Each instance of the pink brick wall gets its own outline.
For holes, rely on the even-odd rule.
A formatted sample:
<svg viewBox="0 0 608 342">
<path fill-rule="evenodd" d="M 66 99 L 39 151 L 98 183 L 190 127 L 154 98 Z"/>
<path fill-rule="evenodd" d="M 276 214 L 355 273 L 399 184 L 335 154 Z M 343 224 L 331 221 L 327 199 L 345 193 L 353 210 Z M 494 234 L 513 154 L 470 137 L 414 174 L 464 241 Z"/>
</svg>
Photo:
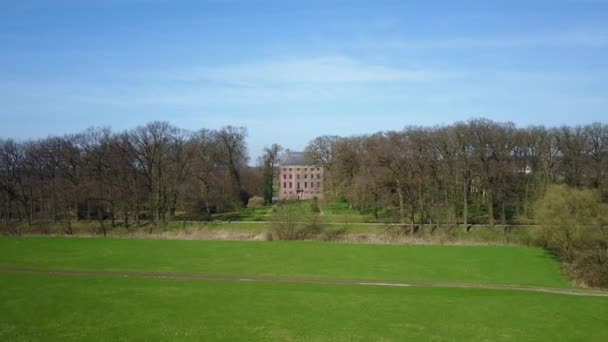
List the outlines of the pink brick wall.
<svg viewBox="0 0 608 342">
<path fill-rule="evenodd" d="M 315 197 L 321 199 L 323 196 L 323 191 L 324 171 L 323 167 L 318 166 L 296 165 L 291 165 L 287 166 L 281 166 L 279 176 L 279 199 L 311 199 Z"/>
</svg>

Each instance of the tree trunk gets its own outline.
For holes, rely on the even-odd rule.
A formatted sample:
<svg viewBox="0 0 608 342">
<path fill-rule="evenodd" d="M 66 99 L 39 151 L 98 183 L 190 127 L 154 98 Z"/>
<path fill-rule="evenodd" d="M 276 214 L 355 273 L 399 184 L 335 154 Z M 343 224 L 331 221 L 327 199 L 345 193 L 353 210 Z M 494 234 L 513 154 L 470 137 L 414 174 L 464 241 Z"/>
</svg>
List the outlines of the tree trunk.
<svg viewBox="0 0 608 342">
<path fill-rule="evenodd" d="M 169 213 L 170 220 L 173 220 L 175 217 L 176 212 L 176 208 L 178 200 L 179 195 L 177 190 L 175 190 L 172 195 Z"/>
<path fill-rule="evenodd" d="M 140 225 L 140 212 L 141 208 L 140 207 L 140 201 L 139 192 L 137 188 L 135 190 L 135 218 L 136 226 L 139 227 Z"/>
<path fill-rule="evenodd" d="M 123 205 L 123 218 L 124 222 L 123 222 L 125 229 L 129 230 L 129 214 L 127 204 Z"/>
<path fill-rule="evenodd" d="M 206 219 L 211 220 L 211 213 L 209 201 L 209 197 L 210 187 L 208 183 L 204 181 L 203 181 L 205 192 L 204 200 L 205 204 L 206 215 Z"/>
<path fill-rule="evenodd" d="M 155 190 L 151 187 L 150 188 L 150 194 L 149 213 L 149 219 L 152 224 L 155 224 L 155 214 L 156 216 L 155 203 L 156 201 L 154 197 L 156 196 L 156 194 Z M 149 185 L 152 186 L 152 184 Z"/>
<path fill-rule="evenodd" d="M 64 211 L 63 215 L 62 224 L 64 227 L 64 232 L 69 235 L 73 235 L 73 232 L 71 223 L 71 219 L 69 215 L 69 200 L 64 206 Z"/>
<path fill-rule="evenodd" d="M 373 211 L 375 220 L 378 220 L 378 193 L 375 191 L 374 190 L 373 196 L 374 200 L 374 204 Z"/>
<path fill-rule="evenodd" d="M 399 202 L 400 223 L 405 226 L 406 222 L 405 204 L 404 193 L 403 195 L 403 190 L 401 187 L 401 183 L 398 179 L 396 180 L 397 186 L 397 190 Z"/>
<path fill-rule="evenodd" d="M 468 227 L 468 190 L 468 181 L 469 180 L 465 179 L 463 193 L 463 223 L 466 229 L 467 226 Z"/>
<path fill-rule="evenodd" d="M 501 203 L 501 224 L 504 226 L 506 226 L 506 215 L 505 200 L 503 196 Z"/>
<path fill-rule="evenodd" d="M 487 204 L 488 214 L 489 224 L 490 226 L 494 226 L 495 222 L 494 221 L 493 199 L 493 194 L 491 190 L 488 190 L 487 195 Z"/>
<path fill-rule="evenodd" d="M 424 223 L 426 219 L 426 214 L 424 202 L 423 188 L 422 183 L 419 184 L 418 193 L 418 197 L 420 216 L 420 223 Z"/>
<path fill-rule="evenodd" d="M 413 235 L 415 232 L 415 215 L 414 206 L 412 206 L 410 216 L 410 235 Z"/>
<path fill-rule="evenodd" d="M 32 180 L 31 174 L 27 177 L 29 177 L 29 183 L 30 187 L 29 192 L 30 204 L 29 208 L 30 212 L 29 217 L 30 215 L 30 221 L 29 223 L 31 227 L 32 222 L 34 219 L 34 196 Z"/>
<path fill-rule="evenodd" d="M 97 214 L 100 225 L 100 227 L 102 230 L 105 239 L 106 235 L 107 237 L 107 232 L 104 220 L 102 207 L 100 206 L 99 205 Z"/>
<path fill-rule="evenodd" d="M 530 181 L 529 180 L 529 176 L 526 176 L 525 188 L 524 195 L 523 212 L 523 216 L 526 218 L 528 218 L 528 209 L 529 203 L 528 205 L 529 197 L 529 185 Z"/>
<path fill-rule="evenodd" d="M 114 195 L 112 184 L 110 183 L 108 187 L 109 187 L 109 198 L 110 210 L 111 226 L 113 229 L 116 225 L 115 202 Z"/>
</svg>

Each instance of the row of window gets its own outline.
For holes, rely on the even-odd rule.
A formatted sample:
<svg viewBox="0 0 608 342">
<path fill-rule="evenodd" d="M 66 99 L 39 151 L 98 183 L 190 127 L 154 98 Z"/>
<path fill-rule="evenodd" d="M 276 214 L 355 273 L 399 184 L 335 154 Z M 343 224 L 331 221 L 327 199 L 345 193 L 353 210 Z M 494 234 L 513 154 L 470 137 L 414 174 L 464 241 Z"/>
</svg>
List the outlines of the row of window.
<svg viewBox="0 0 608 342">
<path fill-rule="evenodd" d="M 304 182 L 304 188 L 308 188 L 309 182 Z M 315 187 L 315 183 L 314 182 L 310 182 L 310 187 L 313 188 Z M 283 182 L 283 187 L 284 189 L 287 188 L 287 182 Z M 300 189 L 300 182 L 297 182 L 296 184 L 296 188 L 299 189 Z M 293 183 L 291 182 L 289 182 L 289 188 L 293 188 Z M 317 182 L 317 188 L 320 188 L 321 186 L 321 182 Z"/>
<path fill-rule="evenodd" d="M 283 168 L 282 171 L 291 171 L 294 169 L 290 168 Z M 300 168 L 296 168 L 296 171 L 300 171 L 302 169 Z M 314 171 L 316 169 L 314 168 L 310 168 L 310 171 Z M 303 168 L 304 171 L 308 171 L 308 168 Z M 319 169 L 317 166 L 316 171 L 320 171 L 320 167 Z"/>
<path fill-rule="evenodd" d="M 283 191 L 283 195 L 288 195 L 286 194 L 292 195 L 293 193 L 292 191 L 286 192 L 288 191 Z M 314 194 L 315 192 L 313 191 L 308 191 L 304 192 L 304 194 Z M 316 195 L 317 194 L 320 194 L 320 191 L 316 191 Z"/>
<path fill-rule="evenodd" d="M 319 179 L 321 178 L 320 174 L 316 174 L 316 178 Z M 287 179 L 287 175 L 285 174 L 283 174 L 283 179 Z M 304 174 L 304 179 L 306 179 L 308 178 L 308 174 Z M 289 179 L 292 179 L 293 174 L 289 174 Z M 298 179 L 300 179 L 300 174 L 297 174 L 296 177 Z M 311 180 L 312 178 L 313 180 L 314 176 L 312 173 L 310 176 Z"/>
</svg>

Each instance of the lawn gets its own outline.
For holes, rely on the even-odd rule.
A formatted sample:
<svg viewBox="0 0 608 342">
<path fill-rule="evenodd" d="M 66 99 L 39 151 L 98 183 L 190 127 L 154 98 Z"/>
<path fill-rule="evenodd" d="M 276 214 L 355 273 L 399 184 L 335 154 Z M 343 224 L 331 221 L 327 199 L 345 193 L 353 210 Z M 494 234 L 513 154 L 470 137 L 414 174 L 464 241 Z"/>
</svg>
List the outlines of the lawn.
<svg viewBox="0 0 608 342">
<path fill-rule="evenodd" d="M 375 221 L 373 215 L 363 215 L 349 207 L 348 203 L 344 202 L 335 202 L 325 205 L 322 209 L 324 214 L 323 219 L 327 222 L 341 222 L 354 223 L 373 222 Z"/>
<path fill-rule="evenodd" d="M 0 341 L 27 340 L 63 341 L 74 340 L 136 340 L 311 341 L 489 340 L 498 341 L 604 341 L 608 339 L 608 299 L 557 295 L 483 290 L 360 287 L 352 286 L 248 283 L 78 277 L 47 277 L 31 275 L 0 276 Z"/>
<path fill-rule="evenodd" d="M 321 207 L 323 212 L 323 220 L 327 222 L 359 223 L 370 222 L 376 222 L 375 218 L 370 214 L 362 214 L 350 208 L 347 202 L 333 202 Z M 243 208 L 237 211 L 224 213 L 216 213 L 212 215 L 213 220 L 228 221 L 268 221 L 272 220 L 272 205 L 266 205 L 262 207 L 254 209 L 247 208 Z M 294 207 L 303 214 L 307 214 L 311 212 L 311 207 L 312 201 L 308 200 L 303 200 L 299 201 L 293 201 L 280 204 Z"/>
<path fill-rule="evenodd" d="M 187 340 L 366 341 L 435 340 L 593 340 L 602 341 L 608 339 L 608 298 L 584 297 L 502 290 L 460 289 L 285 283 L 158 279 L 139 278 L 135 275 L 124 278 L 104 274 L 75 276 L 0 272 L 0 340 Z M 133 272 L 163 272 L 218 275 L 294 277 L 324 279 L 351 279 L 383 281 L 424 281 L 527 285 L 569 288 L 568 280 L 560 273 L 557 261 L 541 249 L 517 247 L 428 246 L 364 245 L 312 242 L 250 242 L 60 238 L 5 238 L 0 238 L 0 269 L 13 268 Z"/>
<path fill-rule="evenodd" d="M 355 244 L 292 241 L 288 242 L 150 240 L 66 238 L 0 238 L 0 267 L 22 267 L 48 269 L 173 272 L 232 275 L 252 275 L 338 278 L 343 279 L 379 279 L 383 280 L 463 282 L 493 284 L 513 284 L 558 287 L 568 287 L 568 281 L 559 271 L 558 262 L 542 249 L 519 247 L 453 246 L 410 246 Z"/>
<path fill-rule="evenodd" d="M 238 211 L 232 212 L 211 214 L 214 220 L 227 221 L 265 221 L 269 220 L 269 213 L 272 208 L 272 205 L 266 205 L 259 208 L 243 208 Z"/>
</svg>

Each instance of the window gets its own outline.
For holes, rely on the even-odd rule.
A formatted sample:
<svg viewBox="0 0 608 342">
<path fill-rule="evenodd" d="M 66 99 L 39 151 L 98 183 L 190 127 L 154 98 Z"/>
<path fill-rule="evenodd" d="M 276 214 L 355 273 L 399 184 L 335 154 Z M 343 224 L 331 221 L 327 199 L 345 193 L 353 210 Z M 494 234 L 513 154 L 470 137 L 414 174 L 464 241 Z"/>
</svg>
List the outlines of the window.
<svg viewBox="0 0 608 342">
<path fill-rule="evenodd" d="M 317 179 L 320 179 L 320 174 L 317 174 Z"/>
<path fill-rule="evenodd" d="M 288 169 L 284 168 L 283 167 L 283 171 L 286 171 Z"/>
<path fill-rule="evenodd" d="M 307 168 L 304 168 L 304 171 L 307 171 Z"/>
<path fill-rule="evenodd" d="M 289 171 L 292 171 L 292 168 L 289 168 Z"/>
<path fill-rule="evenodd" d="M 321 183 L 319 182 L 317 182 L 317 187 L 321 187 Z"/>
<path fill-rule="evenodd" d="M 297 182 L 297 189 L 300 189 L 300 182 Z"/>
<path fill-rule="evenodd" d="M 304 187 L 307 188 L 308 188 L 308 182 L 304 182 Z"/>
<path fill-rule="evenodd" d="M 307 173 L 306 175 L 305 173 L 304 178 L 307 179 L 308 177 Z"/>
<path fill-rule="evenodd" d="M 320 168 L 316 168 L 317 171 L 320 171 Z"/>
<path fill-rule="evenodd" d="M 289 179 L 292 179 L 292 174 L 290 174 L 289 177 Z"/>
<path fill-rule="evenodd" d="M 297 168 L 297 171 L 300 171 L 300 168 Z"/>
<path fill-rule="evenodd" d="M 286 188 L 286 182 L 283 182 L 283 188 Z"/>
<path fill-rule="evenodd" d="M 283 179 L 286 179 L 287 175 L 285 174 L 283 174 Z"/>
<path fill-rule="evenodd" d="M 292 188 L 292 182 L 289 182 L 289 188 Z M 290 193 L 291 193 L 291 192 L 290 191 Z"/>
<path fill-rule="evenodd" d="M 314 188 L 314 182 L 309 183 L 311 184 L 311 188 Z"/>
</svg>

